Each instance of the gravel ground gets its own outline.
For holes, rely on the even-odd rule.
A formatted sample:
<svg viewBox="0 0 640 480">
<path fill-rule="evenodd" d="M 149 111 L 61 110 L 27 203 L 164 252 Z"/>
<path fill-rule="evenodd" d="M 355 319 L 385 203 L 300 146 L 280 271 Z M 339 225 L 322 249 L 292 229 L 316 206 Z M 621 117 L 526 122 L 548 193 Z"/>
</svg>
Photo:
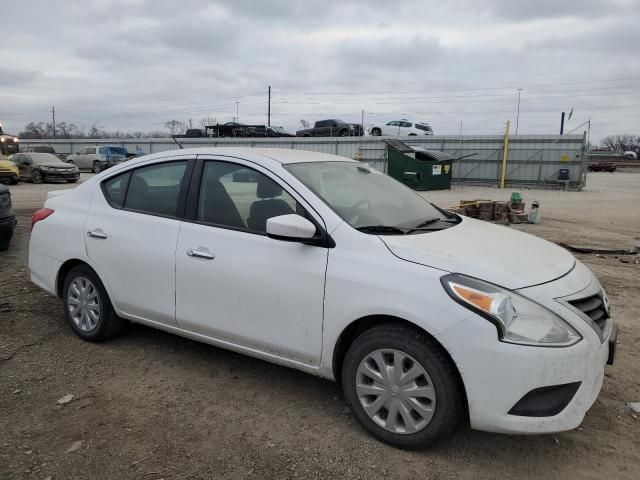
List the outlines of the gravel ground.
<svg viewBox="0 0 640 480">
<path fill-rule="evenodd" d="M 609 291 L 620 333 L 616 365 L 607 368 L 604 389 L 579 429 L 561 434 L 540 436 L 504 436 L 472 431 L 463 425 L 449 438 L 424 453 L 395 450 L 367 436 L 347 410 L 339 386 L 318 378 L 133 324 L 124 335 L 104 344 L 82 343 L 65 324 L 60 302 L 31 285 L 26 271 L 29 213 L 40 206 L 47 191 L 68 186 L 22 184 L 11 188 L 20 223 L 10 250 L 0 253 L 0 479 L 191 479 L 380 478 L 481 479 L 538 478 L 640 479 L 640 422 L 625 402 L 640 401 L 640 318 L 640 267 L 637 256 L 578 255 L 594 270 Z M 639 234 L 640 173 L 592 174 L 585 192 L 522 191 L 526 201 L 539 200 L 542 204 L 543 224 L 517 227 L 548 238 L 600 242 L 612 233 L 633 244 Z M 456 188 L 452 191 L 428 193 L 429 198 L 446 207 L 463 198 L 505 198 L 511 193 L 489 188 Z M 74 396 L 66 405 L 56 402 L 68 393 Z"/>
</svg>

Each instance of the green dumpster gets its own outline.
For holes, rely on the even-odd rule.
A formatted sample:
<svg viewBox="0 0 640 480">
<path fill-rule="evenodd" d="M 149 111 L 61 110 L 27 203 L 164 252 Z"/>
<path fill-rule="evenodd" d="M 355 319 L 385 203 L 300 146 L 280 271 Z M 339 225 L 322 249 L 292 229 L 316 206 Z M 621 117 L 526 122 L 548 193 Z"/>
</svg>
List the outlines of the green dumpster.
<svg viewBox="0 0 640 480">
<path fill-rule="evenodd" d="M 443 152 L 420 149 L 416 147 L 403 146 L 402 151 L 389 144 L 387 148 L 388 174 L 413 189 L 418 191 L 451 189 L 453 156 Z"/>
</svg>

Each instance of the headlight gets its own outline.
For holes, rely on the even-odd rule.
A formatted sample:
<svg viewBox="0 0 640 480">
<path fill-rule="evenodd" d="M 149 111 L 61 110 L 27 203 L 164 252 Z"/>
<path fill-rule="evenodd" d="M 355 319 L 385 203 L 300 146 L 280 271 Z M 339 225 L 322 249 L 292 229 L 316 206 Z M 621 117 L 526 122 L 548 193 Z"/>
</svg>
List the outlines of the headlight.
<svg viewBox="0 0 640 480">
<path fill-rule="evenodd" d="M 45 166 L 41 166 L 40 169 L 44 171 L 49 170 L 49 167 Z"/>
<path fill-rule="evenodd" d="M 480 280 L 459 274 L 451 274 L 442 277 L 441 282 L 447 292 L 456 302 L 477 313 L 493 323 L 497 328 L 500 341 L 517 344 L 534 346 L 563 347 L 572 345 L 581 340 L 580 334 L 556 314 L 537 303 L 514 292 Z"/>
<path fill-rule="evenodd" d="M 17 142 L 18 144 L 19 140 L 18 138 L 14 138 L 13 140 L 16 144 Z"/>
<path fill-rule="evenodd" d="M 4 143 L 6 139 L 4 137 L 0 137 L 0 142 Z"/>
</svg>

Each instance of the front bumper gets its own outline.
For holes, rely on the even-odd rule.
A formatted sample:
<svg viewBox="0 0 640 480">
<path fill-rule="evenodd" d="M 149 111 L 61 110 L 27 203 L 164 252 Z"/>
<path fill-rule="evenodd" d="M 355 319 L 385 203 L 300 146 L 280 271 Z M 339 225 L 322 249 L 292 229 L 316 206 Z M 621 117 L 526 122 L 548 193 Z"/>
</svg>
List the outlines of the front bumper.
<svg viewBox="0 0 640 480">
<path fill-rule="evenodd" d="M 604 367 L 609 357 L 609 341 L 601 343 L 594 338 L 585 338 L 573 346 L 565 348 L 551 348 L 522 346 L 498 342 L 494 325 L 479 317 L 469 319 L 436 337 L 450 353 L 461 374 L 467 395 L 471 428 L 500 433 L 517 433 L 522 434 L 549 433 L 573 429 L 580 425 L 587 411 L 595 401 L 603 383 Z M 571 400 L 560 412 L 552 416 L 532 417 L 509 414 L 513 407 L 528 393 L 542 387 L 567 384 L 580 382 L 580 386 Z"/>
<path fill-rule="evenodd" d="M 52 170 L 48 170 L 46 171 L 41 171 L 42 176 L 44 180 L 53 181 L 63 181 L 78 180 L 80 177 L 80 173 L 76 171 L 77 172 L 60 172 Z"/>
<path fill-rule="evenodd" d="M 13 182 L 17 181 L 19 175 L 15 172 L 7 170 L 0 170 L 0 181 L 8 181 Z"/>
<path fill-rule="evenodd" d="M 525 346 L 498 342 L 496 329 L 489 321 L 475 315 L 436 336 L 450 354 L 459 370 L 466 390 L 471 428 L 499 433 L 522 434 L 550 433 L 574 429 L 582 422 L 586 413 L 598 397 L 603 381 L 605 364 L 613 361 L 617 329 L 610 318 L 601 336 L 580 315 L 569 308 L 561 299 L 553 300 L 554 294 L 572 297 L 579 294 L 586 296 L 601 287 L 591 272 L 578 262 L 574 271 L 559 280 L 519 292 L 543 303 L 560 315 L 582 334 L 582 340 L 570 347 L 558 348 Z M 525 415 L 516 407 L 533 392 L 569 384 L 579 384 L 576 391 L 561 401 L 560 408 Z"/>
</svg>

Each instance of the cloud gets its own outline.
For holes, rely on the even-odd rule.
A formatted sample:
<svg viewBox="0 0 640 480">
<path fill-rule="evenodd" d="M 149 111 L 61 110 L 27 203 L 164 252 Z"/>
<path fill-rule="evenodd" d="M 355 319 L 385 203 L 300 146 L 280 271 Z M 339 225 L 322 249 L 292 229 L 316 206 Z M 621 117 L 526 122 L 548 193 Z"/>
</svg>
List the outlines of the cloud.
<svg viewBox="0 0 640 480">
<path fill-rule="evenodd" d="M 41 72 L 35 71 L 13 70 L 9 68 L 0 68 L 0 86 L 7 87 L 26 87 L 33 83 L 36 79 L 43 74 Z"/>
<path fill-rule="evenodd" d="M 364 109 L 370 121 L 398 116 L 418 116 L 430 122 L 438 133 L 457 133 L 461 119 L 466 133 L 501 133 L 505 120 L 515 118 L 516 88 L 523 86 L 520 131 L 526 133 L 555 133 L 560 109 L 575 106 L 578 120 L 591 118 L 595 137 L 638 128 L 640 82 L 616 80 L 622 78 L 640 78 L 636 33 L 640 18 L 638 0 L 583 0 L 520 2 L 505 0 L 452 0 L 448 2 L 417 0 L 390 2 L 386 0 L 233 0 L 97 0 L 54 2 L 23 0 L 12 5 L 14 18 L 29 18 L 29 29 L 17 22 L 3 24 L 0 55 L 11 60 L 0 67 L 0 119 L 11 131 L 19 131 L 27 121 L 47 120 L 53 103 L 60 120 L 89 125 L 95 122 L 109 129 L 154 130 L 171 118 L 185 119 L 211 115 L 225 122 L 234 116 L 237 101 L 241 121 L 256 123 L 265 121 L 267 85 L 272 85 L 274 121 L 294 130 L 300 118 L 314 119 L 337 116 L 356 122 Z"/>
</svg>

